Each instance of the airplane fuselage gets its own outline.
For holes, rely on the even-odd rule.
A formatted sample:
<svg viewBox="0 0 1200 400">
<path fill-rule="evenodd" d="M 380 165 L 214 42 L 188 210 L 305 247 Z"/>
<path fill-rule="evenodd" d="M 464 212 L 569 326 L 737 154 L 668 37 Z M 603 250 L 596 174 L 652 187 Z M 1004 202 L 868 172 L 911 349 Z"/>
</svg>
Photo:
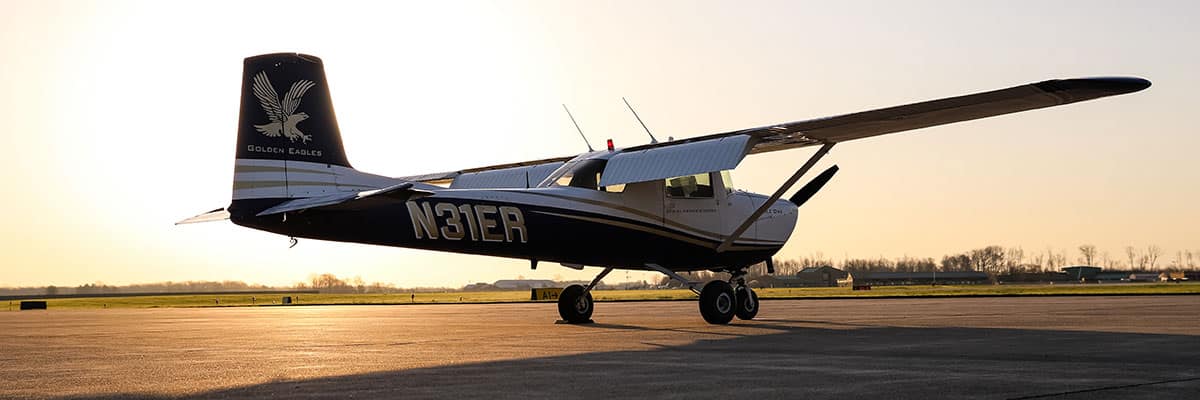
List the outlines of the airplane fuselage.
<svg viewBox="0 0 1200 400">
<path fill-rule="evenodd" d="M 649 262 L 677 271 L 746 266 L 763 261 L 781 249 L 796 222 L 796 207 L 785 201 L 779 201 L 756 224 L 756 229 L 730 250 L 718 253 L 715 249 L 733 228 L 721 221 L 741 221 L 765 196 L 730 190 L 708 199 L 672 199 L 663 195 L 661 182 L 628 188 L 621 194 L 571 187 L 500 189 L 437 189 L 432 196 L 411 199 L 401 204 L 390 204 L 359 210 L 335 211 L 317 210 L 261 217 L 253 215 L 283 199 L 238 200 L 229 208 L 233 222 L 240 225 L 295 237 L 423 249 L 592 266 L 609 266 L 637 269 Z M 687 224 L 689 218 L 716 222 L 709 224 Z"/>
</svg>

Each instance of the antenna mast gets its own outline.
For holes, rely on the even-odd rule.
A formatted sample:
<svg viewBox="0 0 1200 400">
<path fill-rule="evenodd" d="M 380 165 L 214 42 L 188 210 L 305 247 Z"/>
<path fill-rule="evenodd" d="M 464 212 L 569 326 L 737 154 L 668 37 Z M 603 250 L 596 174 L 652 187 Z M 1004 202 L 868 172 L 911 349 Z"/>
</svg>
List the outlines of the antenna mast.
<svg viewBox="0 0 1200 400">
<path fill-rule="evenodd" d="M 658 143 L 658 142 L 651 132 L 641 119 L 634 109 L 626 99 L 623 96 L 622 99 L 627 106 L 633 114 L 637 120 L 643 127 L 651 139 L 651 143 L 654 144 Z"/>
<path fill-rule="evenodd" d="M 569 110 L 565 104 L 562 105 L 564 109 L 570 118 L 572 122 L 583 139 L 584 140 L 589 152 L 593 152 L 594 151 L 590 144 L 586 138 L 578 124 Z"/>
</svg>

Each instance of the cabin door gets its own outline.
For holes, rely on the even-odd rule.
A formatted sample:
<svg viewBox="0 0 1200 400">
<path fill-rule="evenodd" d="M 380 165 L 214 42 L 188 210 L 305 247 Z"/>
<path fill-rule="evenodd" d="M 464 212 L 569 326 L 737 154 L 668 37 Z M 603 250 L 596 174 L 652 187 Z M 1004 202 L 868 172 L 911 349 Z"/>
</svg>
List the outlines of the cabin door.
<svg viewBox="0 0 1200 400">
<path fill-rule="evenodd" d="M 667 179 L 664 183 L 664 226 L 670 230 L 679 231 L 709 241 L 721 241 L 724 237 L 723 223 L 720 211 L 722 202 L 727 194 L 721 182 L 721 175 L 717 173 L 704 173 Z"/>
</svg>

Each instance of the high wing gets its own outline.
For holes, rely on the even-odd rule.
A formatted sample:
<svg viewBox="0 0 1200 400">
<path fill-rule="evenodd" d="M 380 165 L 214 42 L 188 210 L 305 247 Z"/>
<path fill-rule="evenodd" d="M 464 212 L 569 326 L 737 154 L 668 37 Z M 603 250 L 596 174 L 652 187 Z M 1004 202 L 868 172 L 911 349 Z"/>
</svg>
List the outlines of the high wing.
<svg viewBox="0 0 1200 400">
<path fill-rule="evenodd" d="M 653 180 L 735 168 L 746 155 L 816 145 L 823 145 L 898 132 L 1066 104 L 1108 96 L 1135 92 L 1149 87 L 1151 82 L 1138 78 L 1115 77 L 1051 80 L 1004 89 L 837 116 L 772 125 L 673 141 L 649 144 L 623 149 L 609 160 L 599 184 L 603 186 Z"/>
<path fill-rule="evenodd" d="M 610 159 L 599 184 L 604 186 L 659 179 L 735 168 L 746 155 L 840 142 L 1066 104 L 1139 91 L 1149 87 L 1151 82 L 1129 76 L 1050 80 L 1003 89 L 836 116 L 778 124 L 624 148 Z M 398 178 L 404 180 L 429 183 L 450 183 L 452 188 L 532 187 L 559 165 L 573 157 L 553 158 Z"/>
<path fill-rule="evenodd" d="M 1152 85 L 1148 80 L 1131 77 L 1100 77 L 1056 80 L 1050 80 L 1003 89 L 830 117 L 778 124 L 630 148 L 624 151 L 634 151 L 649 148 L 674 145 L 744 134 L 756 139 L 747 154 L 753 154 L 830 143 L 835 143 L 875 136 L 1067 104 L 1109 96 L 1137 92 Z"/>
<path fill-rule="evenodd" d="M 501 187 L 510 188 L 534 186 L 561 164 L 576 156 L 568 156 L 494 165 L 460 170 L 402 177 L 396 178 L 401 180 L 434 184 L 447 184 L 454 188 L 479 188 L 490 187 L 497 188 Z M 525 183 L 521 184 L 515 183 L 513 177 L 517 177 L 516 181 Z"/>
</svg>

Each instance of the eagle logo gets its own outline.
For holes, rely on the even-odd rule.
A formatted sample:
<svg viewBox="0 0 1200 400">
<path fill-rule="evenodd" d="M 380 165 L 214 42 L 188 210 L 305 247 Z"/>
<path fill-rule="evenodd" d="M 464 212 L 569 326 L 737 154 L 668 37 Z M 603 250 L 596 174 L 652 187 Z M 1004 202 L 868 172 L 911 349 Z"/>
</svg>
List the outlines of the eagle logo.
<svg viewBox="0 0 1200 400">
<path fill-rule="evenodd" d="M 309 118 L 308 114 L 296 111 L 305 93 L 315 85 L 311 80 L 302 80 L 295 82 L 284 96 L 281 102 L 277 92 L 263 71 L 255 75 L 253 81 L 253 91 L 271 122 L 263 125 L 254 125 L 257 131 L 269 137 L 285 136 L 293 142 L 300 140 L 304 143 L 312 140 L 312 136 L 305 134 L 297 128 L 297 124 Z"/>
</svg>

